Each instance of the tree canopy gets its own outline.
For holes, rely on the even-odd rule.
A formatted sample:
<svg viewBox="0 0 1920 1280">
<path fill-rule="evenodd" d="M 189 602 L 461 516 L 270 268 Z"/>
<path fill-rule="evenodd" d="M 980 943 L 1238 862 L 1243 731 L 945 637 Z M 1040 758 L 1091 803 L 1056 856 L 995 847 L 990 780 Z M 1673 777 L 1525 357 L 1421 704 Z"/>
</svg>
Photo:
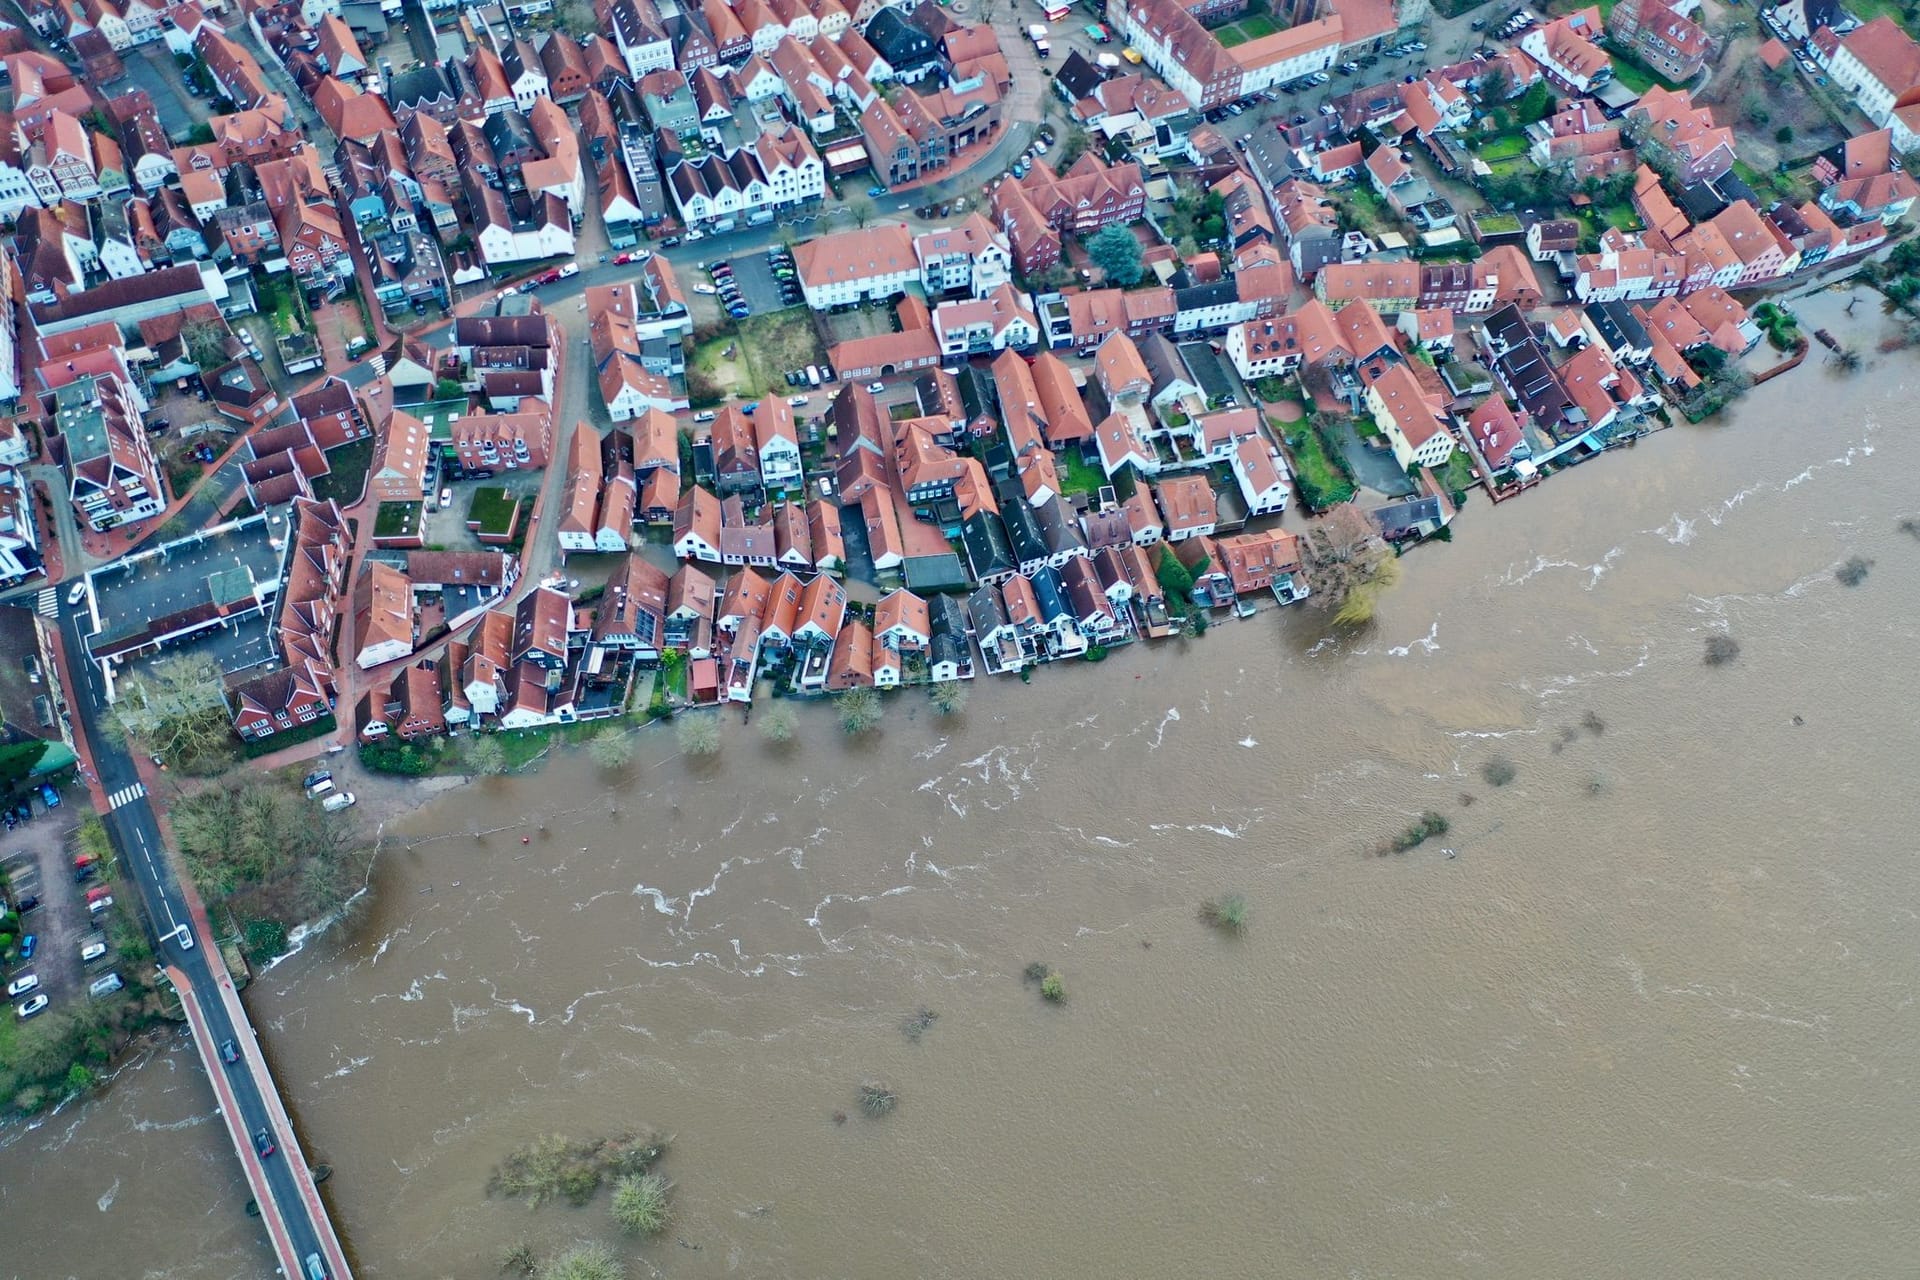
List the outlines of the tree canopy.
<svg viewBox="0 0 1920 1280">
<path fill-rule="evenodd" d="M 1126 226 L 1110 225 L 1097 232 L 1084 243 L 1091 260 L 1103 271 L 1108 282 L 1121 287 L 1127 287 L 1139 282 L 1145 272 L 1140 244 Z"/>
</svg>

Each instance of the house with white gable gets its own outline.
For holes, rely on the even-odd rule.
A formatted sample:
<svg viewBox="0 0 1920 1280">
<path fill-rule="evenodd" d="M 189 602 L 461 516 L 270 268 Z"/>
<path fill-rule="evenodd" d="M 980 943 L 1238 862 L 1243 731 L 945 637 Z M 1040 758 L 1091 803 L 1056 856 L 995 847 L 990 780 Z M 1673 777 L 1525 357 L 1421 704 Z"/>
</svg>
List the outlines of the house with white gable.
<svg viewBox="0 0 1920 1280">
<path fill-rule="evenodd" d="M 930 299 L 964 290 L 976 298 L 984 298 L 1012 280 L 1012 260 L 1008 238 L 994 229 L 984 216 L 976 213 L 957 227 L 940 229 L 914 237 L 913 248 L 920 267 L 922 285 Z"/>
<path fill-rule="evenodd" d="M 1240 441 L 1231 456 L 1230 464 L 1250 516 L 1278 515 L 1284 511 L 1290 494 L 1282 462 L 1269 445 L 1257 436 L 1247 436 Z"/>
<path fill-rule="evenodd" d="M 934 332 L 943 355 L 963 357 L 1010 349 L 1023 350 L 1033 347 L 1040 339 L 1039 326 L 1024 297 L 1009 284 L 1003 284 L 989 296 L 939 304 L 932 313 Z"/>
</svg>

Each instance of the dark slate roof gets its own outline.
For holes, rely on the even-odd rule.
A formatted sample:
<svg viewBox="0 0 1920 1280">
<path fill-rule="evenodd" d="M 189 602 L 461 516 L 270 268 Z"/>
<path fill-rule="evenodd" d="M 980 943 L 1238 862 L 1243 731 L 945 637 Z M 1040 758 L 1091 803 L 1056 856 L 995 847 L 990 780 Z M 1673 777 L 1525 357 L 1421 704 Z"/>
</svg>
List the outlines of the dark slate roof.
<svg viewBox="0 0 1920 1280">
<path fill-rule="evenodd" d="M 977 636 L 987 636 L 999 628 L 1008 624 L 1009 619 L 1000 590 L 994 585 L 980 585 L 968 598 L 967 608 L 973 632 Z"/>
<path fill-rule="evenodd" d="M 913 25 L 894 7 L 883 7 L 870 19 L 863 33 L 868 44 L 899 73 L 922 66 L 934 60 L 936 53 L 934 39 L 924 31 Z"/>
<path fill-rule="evenodd" d="M 1014 572 L 1019 565 L 1013 556 L 1006 527 L 998 516 L 989 511 L 979 511 L 965 521 L 962 530 L 962 538 L 974 576 L 978 578 Z"/>
<path fill-rule="evenodd" d="M 1076 50 L 1071 53 L 1055 74 L 1054 83 L 1069 102 L 1076 102 L 1091 95 L 1094 89 L 1108 77 L 1098 66 Z"/>
<path fill-rule="evenodd" d="M 1648 348 L 1651 344 L 1650 337 L 1630 306 L 1622 301 L 1589 304 L 1584 310 L 1585 315 L 1605 341 L 1611 351 Z"/>
<path fill-rule="evenodd" d="M 905 557 L 902 567 L 907 587 L 917 593 L 948 590 L 968 585 L 970 579 L 965 567 L 958 555 L 950 552 L 939 555 Z"/>
<path fill-rule="evenodd" d="M 1005 505 L 1002 512 L 1009 545 L 1017 562 L 1026 563 L 1047 559 L 1051 552 L 1032 507 L 1023 500 Z"/>
<path fill-rule="evenodd" d="M 439 66 L 430 63 L 418 65 L 396 72 L 386 94 L 387 100 L 395 110 L 444 97 L 449 99 L 453 96 L 444 74 Z"/>
<path fill-rule="evenodd" d="M 965 608 L 957 597 L 947 594 L 936 594 L 928 598 L 930 633 L 937 639 L 942 636 L 965 636 L 968 632 L 968 620 Z"/>
<path fill-rule="evenodd" d="M 1033 575 L 1031 581 L 1042 619 L 1051 625 L 1062 619 L 1076 616 L 1066 600 L 1066 593 L 1057 571 L 1048 565 Z"/>
<path fill-rule="evenodd" d="M 1372 510 L 1370 514 L 1385 536 L 1391 538 L 1403 536 L 1423 525 L 1443 523 L 1444 513 L 1438 495 L 1428 495 L 1415 499 L 1386 505 Z"/>
</svg>

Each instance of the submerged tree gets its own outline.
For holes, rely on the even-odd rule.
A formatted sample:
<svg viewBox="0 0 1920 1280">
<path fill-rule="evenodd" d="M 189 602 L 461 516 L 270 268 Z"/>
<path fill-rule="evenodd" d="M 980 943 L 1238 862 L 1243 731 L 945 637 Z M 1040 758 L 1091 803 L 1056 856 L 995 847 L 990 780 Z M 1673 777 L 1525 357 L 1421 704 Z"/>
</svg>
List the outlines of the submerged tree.
<svg viewBox="0 0 1920 1280">
<path fill-rule="evenodd" d="M 964 710 L 968 699 L 968 689 L 963 683 L 957 680 L 935 682 L 931 687 L 930 696 L 935 709 L 943 715 L 955 715 Z"/>
<path fill-rule="evenodd" d="M 1335 623 L 1346 628 L 1364 625 L 1374 617 L 1379 596 L 1400 580 L 1400 565 L 1369 517 L 1348 501 L 1331 508 L 1309 533 L 1308 545 L 1314 601 L 1334 611 Z"/>
<path fill-rule="evenodd" d="M 758 727 L 763 738 L 770 743 L 783 744 L 791 741 L 797 731 L 797 716 L 791 707 L 785 703 L 776 701 L 765 708 L 757 718 Z"/>
<path fill-rule="evenodd" d="M 631 761 L 634 751 L 634 744 L 630 735 L 616 728 L 608 728 L 595 736 L 588 744 L 588 753 L 595 763 L 605 769 L 612 770 L 622 768 Z"/>
<path fill-rule="evenodd" d="M 857 688 L 842 693 L 836 700 L 842 728 L 847 734 L 856 736 L 867 733 L 878 727 L 883 717 L 884 709 L 877 693 L 873 689 Z"/>
<path fill-rule="evenodd" d="M 717 714 L 702 714 L 682 717 L 676 722 L 676 738 L 681 752 L 689 756 L 705 757 L 717 754 L 721 746 L 721 737 Z"/>
<path fill-rule="evenodd" d="M 507 765 L 504 749 L 495 737 L 488 735 L 476 735 L 469 739 L 465 754 L 467 767 L 477 775 L 497 775 L 505 772 Z"/>
</svg>

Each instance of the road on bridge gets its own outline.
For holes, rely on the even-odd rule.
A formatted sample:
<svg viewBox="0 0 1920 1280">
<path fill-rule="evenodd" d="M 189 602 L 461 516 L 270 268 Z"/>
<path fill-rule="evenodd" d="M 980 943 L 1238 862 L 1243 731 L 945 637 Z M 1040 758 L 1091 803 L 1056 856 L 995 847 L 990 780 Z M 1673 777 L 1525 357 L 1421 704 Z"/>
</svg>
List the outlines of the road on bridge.
<svg viewBox="0 0 1920 1280">
<path fill-rule="evenodd" d="M 350 1272 L 248 1018 L 219 955 L 197 899 L 183 889 L 169 861 L 156 811 L 130 753 L 102 728 L 108 709 L 107 684 L 98 664 L 88 656 L 86 638 L 93 625 L 89 603 L 61 607 L 60 623 L 72 712 L 80 718 L 99 786 L 110 806 L 104 820 L 129 879 L 136 887 L 159 939 L 158 956 L 187 1003 L 193 1034 L 285 1275 L 310 1280 L 306 1259 L 318 1254 L 328 1280 L 349 1280 Z M 275 1153 L 262 1158 L 252 1136 L 264 1129 L 272 1136 Z M 221 1046 L 232 1042 L 240 1060 L 229 1066 L 223 1062 Z"/>
</svg>

